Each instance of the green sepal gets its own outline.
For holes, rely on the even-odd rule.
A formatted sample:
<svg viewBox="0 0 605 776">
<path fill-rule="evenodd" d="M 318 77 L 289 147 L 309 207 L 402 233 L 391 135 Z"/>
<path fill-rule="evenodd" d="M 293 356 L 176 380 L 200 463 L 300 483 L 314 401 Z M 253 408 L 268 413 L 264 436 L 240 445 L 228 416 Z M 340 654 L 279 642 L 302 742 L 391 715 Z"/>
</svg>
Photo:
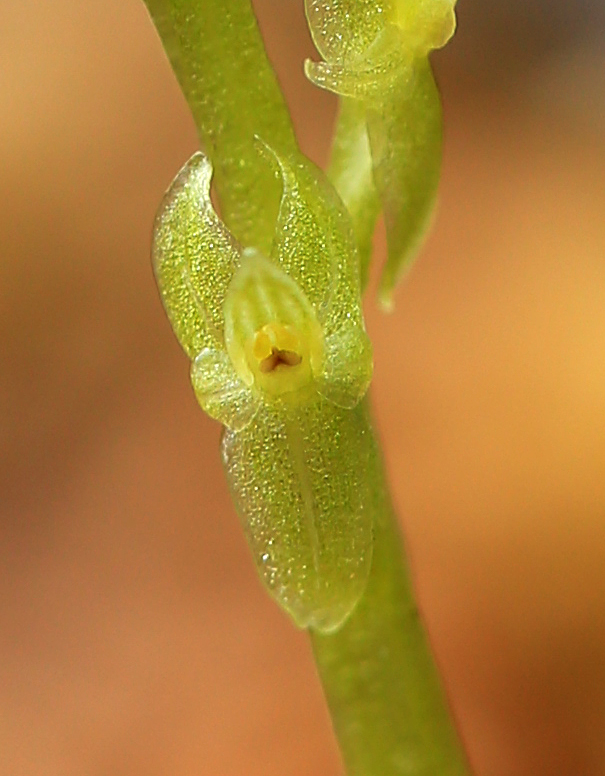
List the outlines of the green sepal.
<svg viewBox="0 0 605 776">
<path fill-rule="evenodd" d="M 365 589 L 370 572 L 373 546 L 373 517 L 371 509 L 371 489 L 364 475 L 370 465 L 365 425 L 360 405 L 353 410 L 341 409 L 315 393 L 314 398 L 294 409 L 280 402 L 267 405 L 242 432 L 225 431 L 222 442 L 222 454 L 230 488 L 260 576 L 272 596 L 291 616 L 298 626 L 328 633 L 338 630 L 356 607 Z"/>
<path fill-rule="evenodd" d="M 371 381 L 373 369 L 373 359 L 371 342 L 364 329 L 354 322 L 350 322 L 325 339 L 323 370 L 317 381 L 317 389 L 319 393 L 337 406 L 347 409 L 352 409 L 358 404 L 367 391 Z"/>
<path fill-rule="evenodd" d="M 380 30 L 362 56 L 350 61 L 342 60 L 313 62 L 308 59 L 305 63 L 305 74 L 315 85 L 333 92 L 344 97 L 351 97 L 364 101 L 372 101 L 383 107 L 386 101 L 385 97 L 398 79 L 402 69 L 409 64 L 411 57 L 404 47 L 402 31 L 390 23 Z"/>
<path fill-rule="evenodd" d="M 324 173 L 305 157 L 288 158 L 265 146 L 267 157 L 281 176 L 283 187 L 282 196 L 271 255 L 300 286 L 315 308 L 317 316 L 326 335 L 336 331 L 346 320 L 362 321 L 358 254 L 350 216 L 342 201 Z"/>
<path fill-rule="evenodd" d="M 222 304 L 232 277 L 238 266 L 240 247 L 215 212 L 210 197 L 212 167 L 208 159 L 201 153 L 196 153 L 180 171 L 165 195 L 155 221 L 152 250 L 153 267 L 163 303 L 177 338 L 189 357 L 193 359 L 206 347 L 215 348 L 223 342 L 224 318 Z"/>
<path fill-rule="evenodd" d="M 392 21 L 393 12 L 390 1 L 386 3 L 381 0 L 305 0 L 305 9 L 312 39 L 319 53 L 328 62 L 339 62 L 347 66 L 364 58 L 366 52 L 384 28 L 386 21 Z M 385 21 L 385 5 L 388 6 L 389 16 Z"/>
</svg>

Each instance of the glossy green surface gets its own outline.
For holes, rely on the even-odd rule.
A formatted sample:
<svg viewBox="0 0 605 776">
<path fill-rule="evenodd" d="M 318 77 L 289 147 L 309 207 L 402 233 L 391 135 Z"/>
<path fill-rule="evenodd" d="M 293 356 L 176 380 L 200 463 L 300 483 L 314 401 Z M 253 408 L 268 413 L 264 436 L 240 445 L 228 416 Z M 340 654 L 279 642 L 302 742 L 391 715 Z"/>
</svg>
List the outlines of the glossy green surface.
<svg viewBox="0 0 605 776">
<path fill-rule="evenodd" d="M 279 401 L 266 406 L 242 432 L 227 431 L 223 438 L 222 451 L 228 479 L 254 557 L 262 578 L 270 592 L 291 615 L 298 626 L 325 632 L 337 630 L 352 612 L 362 595 L 370 572 L 373 540 L 369 483 L 360 474 L 368 465 L 367 429 L 358 411 L 339 408 L 315 393 L 310 399 L 294 407 Z"/>
<path fill-rule="evenodd" d="M 356 411 L 365 428 L 368 463 L 363 473 L 371 492 L 374 545 L 372 568 L 366 590 L 360 602 L 342 628 L 332 635 L 312 633 L 314 653 L 345 763 L 348 776 L 463 776 L 469 773 L 465 756 L 450 718 L 445 698 L 415 602 L 412 586 L 406 567 L 398 524 L 390 501 L 378 444 L 372 428 L 368 400 L 364 399 Z"/>
<path fill-rule="evenodd" d="M 153 265 L 162 299 L 176 335 L 190 359 L 192 384 L 201 407 L 225 426 L 221 451 L 229 483 L 259 574 L 273 597 L 301 627 L 310 627 L 318 665 L 349 776 L 461 776 L 465 768 L 413 600 L 365 396 L 372 375 L 372 354 L 361 314 L 359 244 L 367 267 L 371 230 L 378 206 L 372 180 L 378 184 L 385 214 L 390 172 L 395 175 L 392 209 L 404 202 L 398 186 L 407 169 L 399 140 L 388 135 L 393 105 L 382 115 L 383 88 L 403 90 L 400 57 L 384 56 L 403 28 L 413 28 L 419 16 L 405 14 L 419 3 L 391 5 L 388 35 L 382 34 L 384 4 L 370 0 L 331 0 L 330 9 L 349 11 L 346 44 L 338 49 L 339 19 L 321 16 L 329 7 L 316 3 L 318 36 L 326 52 L 342 60 L 320 77 L 336 80 L 353 99 L 343 106 L 341 131 L 333 155 L 332 178 L 349 211 L 321 172 L 299 154 L 284 103 L 266 58 L 249 0 L 146 0 L 196 121 L 205 153 L 194 155 L 177 176 L 162 202 L 154 230 Z M 405 74 L 411 121 L 418 123 L 420 140 L 428 136 L 422 122 L 435 123 L 420 99 L 428 90 L 420 74 L 415 92 L 408 67 Z M 410 173 L 418 187 L 431 186 L 426 160 Z M 222 219 L 215 213 L 210 197 L 213 166 Z M 350 64 L 361 57 L 370 63 L 360 82 Z M 426 54 L 422 35 L 416 35 L 416 50 Z M 372 105 L 379 110 L 372 124 Z"/>
<path fill-rule="evenodd" d="M 287 109 L 273 71 L 268 62 L 255 18 L 248 0 L 145 0 L 146 4 L 193 115 L 204 151 L 213 164 L 223 220 L 241 243 L 269 254 L 282 185 L 269 165 L 259 164 L 257 135 L 282 154 L 295 154 L 298 148 Z"/>
<path fill-rule="evenodd" d="M 253 249 L 243 250 L 214 211 L 210 197 L 212 168 L 208 159 L 199 152 L 183 168 L 166 194 L 156 220 L 153 248 L 154 269 L 163 301 L 174 330 L 192 362 L 192 384 L 202 408 L 225 425 L 223 457 L 229 483 L 259 572 L 271 594 L 299 625 L 329 632 L 339 627 L 360 600 L 370 571 L 372 551 L 372 521 L 368 487 L 360 475 L 367 455 L 365 432 L 354 410 L 367 390 L 372 374 L 372 353 L 362 320 L 357 253 L 346 211 L 321 172 L 302 157 L 292 163 L 264 145 L 259 161 L 274 166 L 284 185 L 270 258 Z"/>
<path fill-rule="evenodd" d="M 368 187 L 368 169 L 372 170 L 375 189 L 384 215 L 388 242 L 388 258 L 380 284 L 380 300 L 388 308 L 395 284 L 409 265 L 423 239 L 435 204 L 440 168 L 442 139 L 440 98 L 428 60 L 430 51 L 445 44 L 455 30 L 454 0 L 306 0 L 306 11 L 312 36 L 323 61 L 306 63 L 306 73 L 312 82 L 341 96 L 343 100 L 332 167 L 330 173 L 336 187 L 350 209 L 362 259 L 366 259 L 378 205 L 372 189 Z M 357 103 L 356 109 L 350 106 L 351 99 Z"/>
</svg>

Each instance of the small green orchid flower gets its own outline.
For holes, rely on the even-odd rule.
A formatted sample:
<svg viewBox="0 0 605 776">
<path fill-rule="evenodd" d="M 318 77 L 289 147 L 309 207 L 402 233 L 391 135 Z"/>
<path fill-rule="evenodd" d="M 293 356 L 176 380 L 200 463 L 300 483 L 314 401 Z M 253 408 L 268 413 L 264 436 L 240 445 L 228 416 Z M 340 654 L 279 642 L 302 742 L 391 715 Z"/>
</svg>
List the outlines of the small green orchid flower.
<svg viewBox="0 0 605 776">
<path fill-rule="evenodd" d="M 361 311 L 357 252 L 346 211 L 325 177 L 307 159 L 286 159 L 259 141 L 259 153 L 281 178 L 283 190 L 271 256 L 265 258 L 257 248 L 242 248 L 215 213 L 210 197 L 212 169 L 207 157 L 198 152 L 183 168 L 165 196 L 156 221 L 153 250 L 154 267 L 163 302 L 178 339 L 192 361 L 191 378 L 198 401 L 207 413 L 225 425 L 222 448 L 228 479 L 260 574 L 271 593 L 300 626 L 327 632 L 337 629 L 353 610 L 366 585 L 372 558 L 372 527 L 369 486 L 357 479 L 367 454 L 365 418 L 355 410 L 367 390 L 372 375 L 372 354 Z"/>
<path fill-rule="evenodd" d="M 425 234 L 434 206 L 440 170 L 442 138 L 441 103 L 428 58 L 429 52 L 444 45 L 455 31 L 455 0 L 305 0 L 310 31 L 324 62 L 306 62 L 305 71 L 312 82 L 341 96 L 341 137 L 337 135 L 332 165 L 332 179 L 352 215 L 357 239 L 361 249 L 362 273 L 366 278 L 371 246 L 370 237 L 380 206 L 384 213 L 389 253 L 381 281 L 380 299 L 389 308 L 394 285 L 411 261 Z"/>
</svg>

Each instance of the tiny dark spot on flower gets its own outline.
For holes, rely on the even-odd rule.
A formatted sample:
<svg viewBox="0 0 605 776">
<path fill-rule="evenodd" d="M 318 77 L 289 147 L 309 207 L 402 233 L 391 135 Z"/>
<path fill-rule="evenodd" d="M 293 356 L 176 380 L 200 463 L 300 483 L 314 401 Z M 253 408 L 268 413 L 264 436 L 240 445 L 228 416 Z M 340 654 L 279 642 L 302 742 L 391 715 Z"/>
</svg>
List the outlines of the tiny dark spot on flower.
<svg viewBox="0 0 605 776">
<path fill-rule="evenodd" d="M 271 373 L 281 366 L 286 366 L 290 367 L 299 365 L 302 360 L 301 356 L 297 353 L 293 351 L 280 349 L 273 347 L 270 355 L 269 355 L 260 362 L 260 371 L 265 374 Z"/>
</svg>

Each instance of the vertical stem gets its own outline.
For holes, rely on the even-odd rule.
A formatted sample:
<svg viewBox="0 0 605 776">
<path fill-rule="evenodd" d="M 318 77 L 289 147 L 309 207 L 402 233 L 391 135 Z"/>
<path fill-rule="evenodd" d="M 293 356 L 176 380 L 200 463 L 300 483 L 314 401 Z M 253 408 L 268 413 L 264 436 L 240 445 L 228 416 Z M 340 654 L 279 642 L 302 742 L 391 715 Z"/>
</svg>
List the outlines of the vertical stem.
<svg viewBox="0 0 605 776">
<path fill-rule="evenodd" d="M 462 776 L 469 773 L 464 753 L 450 718 L 446 701 L 419 616 L 402 551 L 401 539 L 389 496 L 378 444 L 371 425 L 368 400 L 364 399 L 364 409 L 368 426 L 368 442 L 372 447 L 372 470 L 366 473 L 372 482 L 375 508 L 375 540 L 372 570 L 367 590 L 354 612 L 341 630 L 331 635 L 312 634 L 314 653 L 349 776 Z"/>
<path fill-rule="evenodd" d="M 381 209 L 381 203 L 374 183 L 370 145 L 367 129 L 366 106 L 362 101 L 352 98 L 340 97 L 339 102 L 339 109 L 332 146 L 330 164 L 327 172 L 330 180 L 350 213 L 360 258 L 360 274 L 362 291 L 367 284 L 372 248 L 372 239 L 377 219 Z"/>
<path fill-rule="evenodd" d="M 272 168 L 259 154 L 255 139 L 257 135 L 282 155 L 297 154 L 298 147 L 287 108 L 273 70 L 267 58 L 256 20 L 249 0 L 145 0 L 148 9 L 193 115 L 204 151 L 212 161 L 223 220 L 243 245 L 258 248 L 268 255 L 271 247 L 282 187 Z"/>
</svg>

